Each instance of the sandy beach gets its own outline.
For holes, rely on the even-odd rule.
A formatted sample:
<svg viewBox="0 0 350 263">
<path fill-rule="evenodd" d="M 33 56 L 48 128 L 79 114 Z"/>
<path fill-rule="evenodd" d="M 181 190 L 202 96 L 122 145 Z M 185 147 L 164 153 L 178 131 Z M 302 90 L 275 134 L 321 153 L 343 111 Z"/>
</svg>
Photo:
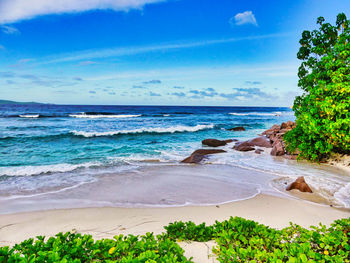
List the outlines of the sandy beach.
<svg viewBox="0 0 350 263">
<path fill-rule="evenodd" d="M 275 228 L 282 228 L 288 226 L 290 221 L 305 227 L 317 224 L 321 222 L 328 225 L 337 219 L 350 217 L 350 210 L 338 209 L 301 200 L 287 199 L 261 194 L 251 199 L 215 206 L 203 206 L 167 208 L 89 208 L 56 210 L 0 215 L 0 246 L 13 245 L 26 239 L 39 235 L 52 236 L 59 232 L 76 231 L 86 234 L 91 234 L 95 239 L 110 238 L 119 234 L 129 234 L 140 235 L 148 232 L 161 233 L 164 226 L 172 222 L 181 220 L 186 221 L 191 220 L 197 223 L 205 222 L 211 224 L 218 220 L 224 220 L 232 216 L 239 216 L 247 219 L 251 219 Z M 212 250 L 207 248 L 213 243 L 205 244 L 195 243 L 189 244 L 182 244 L 188 256 L 193 256 L 195 262 L 209 262 L 207 253 Z"/>
</svg>

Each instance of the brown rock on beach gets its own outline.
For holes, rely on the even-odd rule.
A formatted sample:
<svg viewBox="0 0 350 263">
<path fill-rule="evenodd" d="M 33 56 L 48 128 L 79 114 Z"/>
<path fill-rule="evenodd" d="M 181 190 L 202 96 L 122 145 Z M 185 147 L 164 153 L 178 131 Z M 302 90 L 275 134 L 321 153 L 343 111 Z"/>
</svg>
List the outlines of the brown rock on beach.
<svg viewBox="0 0 350 263">
<path fill-rule="evenodd" d="M 266 135 L 268 137 L 272 135 L 272 134 L 279 133 L 277 132 L 281 129 L 280 125 L 276 125 L 278 124 L 274 125 L 269 129 L 263 132 L 262 135 Z"/>
<path fill-rule="evenodd" d="M 285 154 L 285 150 L 281 141 L 279 140 L 277 140 L 273 145 L 273 147 L 270 154 L 273 156 L 281 156 Z"/>
<path fill-rule="evenodd" d="M 269 129 L 263 132 L 262 135 L 265 135 L 271 141 L 272 145 L 271 155 L 276 156 L 283 156 L 286 154 L 288 154 L 288 158 L 291 159 L 296 159 L 296 154 L 292 153 L 292 154 L 288 153 L 286 153 L 285 145 L 283 140 L 283 136 L 289 131 L 295 128 L 295 122 L 291 121 L 286 121 L 288 122 L 285 122 L 280 125 L 274 125 Z"/>
<path fill-rule="evenodd" d="M 296 178 L 296 181 L 289 185 L 286 189 L 288 191 L 295 189 L 296 189 L 302 192 L 306 192 L 313 193 L 313 192 L 309 186 L 305 181 L 305 180 L 303 176 Z"/>
<path fill-rule="evenodd" d="M 292 121 L 288 121 L 281 124 L 281 129 L 286 129 L 290 130 L 294 128 L 295 127 L 295 123 Z"/>
<path fill-rule="evenodd" d="M 243 147 L 249 147 L 254 148 L 255 146 L 268 148 L 272 148 L 272 144 L 271 144 L 269 139 L 268 138 L 264 136 L 261 136 L 250 140 L 241 142 L 237 142 L 233 149 L 240 151 L 242 151 L 242 149 L 247 149 Z"/>
<path fill-rule="evenodd" d="M 191 155 L 182 161 L 180 162 L 183 163 L 198 163 L 202 161 L 205 157 L 207 155 L 219 153 L 223 153 L 227 151 L 225 151 L 220 149 L 200 149 L 195 151 L 191 154 Z"/>
<path fill-rule="evenodd" d="M 253 146 L 263 147 L 268 148 L 272 148 L 272 146 L 269 140 L 269 139 L 264 136 L 260 136 L 260 137 L 255 138 L 248 141 L 248 143 L 252 145 Z"/>
<path fill-rule="evenodd" d="M 233 149 L 237 150 L 238 151 L 242 151 L 244 152 L 251 151 L 255 150 L 255 148 L 251 146 L 247 145 L 238 145 L 236 148 L 236 145 Z"/>
</svg>

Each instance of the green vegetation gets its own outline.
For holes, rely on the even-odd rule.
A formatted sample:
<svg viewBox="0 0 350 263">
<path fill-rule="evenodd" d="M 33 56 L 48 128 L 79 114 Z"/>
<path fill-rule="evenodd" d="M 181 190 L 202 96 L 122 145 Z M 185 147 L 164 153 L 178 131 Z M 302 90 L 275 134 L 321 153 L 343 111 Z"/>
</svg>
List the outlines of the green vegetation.
<svg viewBox="0 0 350 263">
<path fill-rule="evenodd" d="M 296 116 L 296 128 L 286 134 L 284 139 L 287 143 L 287 148 L 290 152 L 294 152 L 298 148 L 300 152 L 299 157 L 315 161 L 319 161 L 327 158 L 333 153 L 350 154 L 350 43 L 350 21 L 346 18 L 345 14 L 341 13 L 337 17 L 335 26 L 325 22 L 323 17 L 318 18 L 319 29 L 311 31 L 304 31 L 299 42 L 301 46 L 297 55 L 298 59 L 303 60 L 298 73 L 299 80 L 298 85 L 303 89 L 304 94 L 296 98 L 293 108 Z"/>
<path fill-rule="evenodd" d="M 350 262 L 350 219 L 337 220 L 328 229 L 323 225 L 316 227 L 311 227 L 310 230 L 292 224 L 288 227 L 281 230 L 277 230 L 252 221 L 236 217 L 219 223 L 210 226 L 203 224 L 197 225 L 192 222 L 175 222 L 165 227 L 166 232 L 156 237 L 148 232 L 145 236 L 116 236 L 112 239 L 106 239 L 94 241 L 91 236 L 72 233 L 59 234 L 46 240 L 42 237 L 27 240 L 11 248 L 5 247 L 0 248 L 0 262 L 8 263 L 69 262 L 183 262 L 192 262 L 192 259 L 184 258 L 184 252 L 176 242 L 181 241 L 204 241 L 215 240 L 217 245 L 213 250 L 219 261 L 224 263 L 233 262 Z"/>
<path fill-rule="evenodd" d="M 62 263 L 75 262 L 190 262 L 183 255 L 183 250 L 174 242 L 169 239 L 159 237 L 155 238 L 153 234 L 148 233 L 144 236 L 139 237 L 130 235 L 128 236 L 119 235 L 114 237 L 114 239 L 106 239 L 94 241 L 90 235 L 82 235 L 69 232 L 65 234 L 60 233 L 46 241 L 41 235 L 36 240 L 30 239 L 16 245 L 11 250 L 7 247 L 0 248 L 0 262 L 9 263 L 42 263 L 46 262 L 51 263 L 58 262 Z"/>
</svg>

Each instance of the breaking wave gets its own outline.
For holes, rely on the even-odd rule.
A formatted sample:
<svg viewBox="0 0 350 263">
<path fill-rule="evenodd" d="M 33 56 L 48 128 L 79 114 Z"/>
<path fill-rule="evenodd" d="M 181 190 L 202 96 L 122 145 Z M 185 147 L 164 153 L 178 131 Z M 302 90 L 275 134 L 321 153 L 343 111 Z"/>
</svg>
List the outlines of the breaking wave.
<svg viewBox="0 0 350 263">
<path fill-rule="evenodd" d="M 228 113 L 229 115 L 240 116 L 281 116 L 282 114 L 282 112 L 265 113 L 252 112 L 250 113 Z"/>
<path fill-rule="evenodd" d="M 0 176 L 28 176 L 44 174 L 51 173 L 60 173 L 69 172 L 82 168 L 87 168 L 95 166 L 98 166 L 99 164 L 95 162 L 87 162 L 89 163 L 75 164 L 70 164 L 66 163 L 49 165 L 31 166 L 6 167 L 0 167 Z"/>
<path fill-rule="evenodd" d="M 207 125 L 185 126 L 177 126 L 165 128 L 160 127 L 156 128 L 143 128 L 131 130 L 107 131 L 109 132 L 92 132 L 78 131 L 74 131 L 72 132 L 74 135 L 86 137 L 94 137 L 107 136 L 111 136 L 125 134 L 131 134 L 152 133 L 167 133 L 188 132 L 195 132 L 197 131 L 210 129 L 214 128 L 214 124 L 209 124 L 211 125 Z"/>
<path fill-rule="evenodd" d="M 19 115 L 20 118 L 38 118 L 41 116 L 38 114 L 22 114 L 24 115 Z"/>
<path fill-rule="evenodd" d="M 137 115 L 125 114 L 117 114 L 119 115 L 111 114 L 93 114 L 85 113 L 81 113 L 79 114 L 70 114 L 69 117 L 80 118 L 129 118 L 140 117 L 143 115 L 139 114 Z"/>
</svg>

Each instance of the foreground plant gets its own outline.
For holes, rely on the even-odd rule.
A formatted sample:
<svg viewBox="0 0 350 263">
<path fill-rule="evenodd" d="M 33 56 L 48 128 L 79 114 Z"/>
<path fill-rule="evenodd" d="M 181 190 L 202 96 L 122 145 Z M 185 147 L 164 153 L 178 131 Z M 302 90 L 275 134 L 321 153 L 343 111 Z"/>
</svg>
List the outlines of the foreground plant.
<svg viewBox="0 0 350 263">
<path fill-rule="evenodd" d="M 192 262 L 184 257 L 184 251 L 179 245 L 169 239 L 157 237 L 149 233 L 141 237 L 132 235 L 126 236 L 121 235 L 113 237 L 115 239 L 105 239 L 94 241 L 90 235 L 83 235 L 69 232 L 64 234 L 60 233 L 53 237 L 51 237 L 45 241 L 45 237 L 39 236 L 36 240 L 30 239 L 16 245 L 11 249 L 7 247 L 0 248 L 0 262 L 9 263 L 25 263 L 59 262 L 63 263 L 74 262 L 148 262 Z"/>
<path fill-rule="evenodd" d="M 182 241 L 194 241 L 203 242 L 211 240 L 215 240 L 217 244 L 213 251 L 219 261 L 223 263 L 230 262 L 350 262 L 350 218 L 335 221 L 329 228 L 323 225 L 307 229 L 292 224 L 288 227 L 281 230 L 274 229 L 250 220 L 237 217 L 218 223 L 208 227 L 204 223 L 197 225 L 192 222 L 178 222 L 172 223 L 165 227 L 166 232 L 156 237 L 150 232 L 143 236 L 123 235 L 116 236 L 112 239 L 106 239 L 94 241 L 91 236 L 72 233 L 59 234 L 46 240 L 40 236 L 35 239 L 30 239 L 16 245 L 12 248 L 6 247 L 0 248 L 0 262 L 9 263 L 19 263 L 30 262 L 34 263 L 49 262 L 161 262 L 192 262 L 192 259 L 187 259 L 184 255 L 184 250 L 175 242 Z"/>
<path fill-rule="evenodd" d="M 296 98 L 294 104 L 293 108 L 296 118 L 296 128 L 286 134 L 283 139 L 287 142 L 287 149 L 292 152 L 299 148 L 300 153 L 299 157 L 315 161 L 319 161 L 327 158 L 333 153 L 350 154 L 350 43 L 350 22 L 345 15 L 342 13 L 337 16 L 336 24 L 325 23 L 325 20 L 322 16 L 318 18 L 319 29 L 311 31 L 304 31 L 300 43 L 301 46 L 297 55 L 298 59 L 302 61 L 298 74 L 299 79 L 298 86 L 303 89 L 304 94 Z"/>
<path fill-rule="evenodd" d="M 315 227 L 311 227 L 310 230 L 292 224 L 288 227 L 281 230 L 277 230 L 263 225 L 256 222 L 237 217 L 221 222 L 216 222 L 213 226 L 197 225 L 191 222 L 176 222 L 164 228 L 167 230 L 165 237 L 173 239 L 200 241 L 206 241 L 215 239 L 217 245 L 213 251 L 220 262 L 296 262 L 350 262 L 350 218 L 335 221 L 329 229 L 322 225 Z"/>
</svg>

